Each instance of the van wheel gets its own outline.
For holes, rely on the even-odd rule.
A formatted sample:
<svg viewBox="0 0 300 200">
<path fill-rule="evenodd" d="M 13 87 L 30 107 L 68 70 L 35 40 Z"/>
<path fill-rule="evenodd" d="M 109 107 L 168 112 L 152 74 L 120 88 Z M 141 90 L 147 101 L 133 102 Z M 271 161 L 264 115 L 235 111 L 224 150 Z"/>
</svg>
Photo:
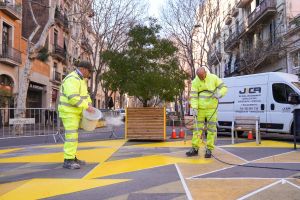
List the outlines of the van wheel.
<svg viewBox="0 0 300 200">
<path fill-rule="evenodd" d="M 237 133 L 238 137 L 242 137 L 242 136 L 244 132 L 245 131 L 237 131 Z"/>
</svg>

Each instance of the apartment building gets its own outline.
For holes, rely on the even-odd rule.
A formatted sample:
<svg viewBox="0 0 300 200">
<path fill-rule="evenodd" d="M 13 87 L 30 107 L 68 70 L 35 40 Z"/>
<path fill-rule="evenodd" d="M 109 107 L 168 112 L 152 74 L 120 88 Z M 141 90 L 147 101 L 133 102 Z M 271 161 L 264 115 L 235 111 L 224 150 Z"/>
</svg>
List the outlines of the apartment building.
<svg viewBox="0 0 300 200">
<path fill-rule="evenodd" d="M 235 76 L 240 75 L 273 71 L 279 71 L 291 73 L 299 73 L 300 60 L 299 41 L 300 37 L 299 32 L 300 0 L 220 0 L 220 14 L 215 24 L 216 28 L 210 39 L 211 43 L 211 47 L 207 57 L 207 62 L 212 72 L 217 74 L 221 77 Z"/>
<path fill-rule="evenodd" d="M 90 2 L 81 0 L 76 1 L 68 0 L 59 0 L 57 3 L 54 16 L 55 22 L 54 26 L 50 28 L 45 46 L 39 53 L 38 58 L 33 65 L 33 69 L 36 68 L 41 69 L 37 72 L 33 72 L 32 74 L 28 91 L 27 102 L 29 102 L 26 107 L 38 107 L 55 108 L 59 92 L 59 88 L 63 79 L 69 72 L 73 70 L 76 63 L 83 59 L 88 60 L 89 56 L 93 53 L 91 42 L 88 38 L 92 37 L 89 18 L 92 17 L 92 12 L 91 7 L 86 7 Z M 32 4 L 33 11 L 39 24 L 41 25 L 41 28 L 33 42 L 36 42 L 38 37 L 49 18 L 49 10 L 46 8 L 53 5 L 53 0 L 42 0 L 37 4 Z M 30 13 L 28 0 L 23 0 L 23 16 L 26 20 L 23 21 L 22 34 L 24 38 L 28 38 L 35 25 Z"/>
<path fill-rule="evenodd" d="M 22 0 L 2 0 L 0 3 L 0 107 L 8 107 L 14 105 L 14 97 L 18 90 L 18 76 L 19 69 L 22 64 L 22 51 L 23 53 L 25 48 L 22 43 L 21 34 L 22 7 Z"/>
</svg>

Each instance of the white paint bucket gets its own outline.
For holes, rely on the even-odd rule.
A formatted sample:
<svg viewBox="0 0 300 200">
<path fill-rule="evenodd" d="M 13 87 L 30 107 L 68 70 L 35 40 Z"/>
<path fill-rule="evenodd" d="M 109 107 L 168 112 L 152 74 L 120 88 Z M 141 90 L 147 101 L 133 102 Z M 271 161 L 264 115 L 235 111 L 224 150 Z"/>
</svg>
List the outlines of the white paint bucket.
<svg viewBox="0 0 300 200">
<path fill-rule="evenodd" d="M 88 131 L 92 131 L 95 130 L 96 127 L 99 119 L 101 119 L 103 116 L 100 110 L 93 108 L 96 111 L 92 113 L 85 110 L 83 112 L 83 116 L 81 122 L 81 126 L 84 130 Z"/>
</svg>

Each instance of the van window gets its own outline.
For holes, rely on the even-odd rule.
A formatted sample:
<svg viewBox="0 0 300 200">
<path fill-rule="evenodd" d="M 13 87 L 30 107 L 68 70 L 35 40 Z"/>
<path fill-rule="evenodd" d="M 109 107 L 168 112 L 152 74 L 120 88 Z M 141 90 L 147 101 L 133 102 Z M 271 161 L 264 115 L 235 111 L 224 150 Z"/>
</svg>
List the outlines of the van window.
<svg viewBox="0 0 300 200">
<path fill-rule="evenodd" d="M 300 88 L 300 82 L 292 82 L 292 84 L 298 88 L 299 90 Z"/>
<path fill-rule="evenodd" d="M 272 85 L 272 89 L 274 100 L 278 103 L 288 103 L 288 98 L 289 94 L 294 93 L 296 93 L 291 87 L 283 83 L 276 83 Z"/>
</svg>

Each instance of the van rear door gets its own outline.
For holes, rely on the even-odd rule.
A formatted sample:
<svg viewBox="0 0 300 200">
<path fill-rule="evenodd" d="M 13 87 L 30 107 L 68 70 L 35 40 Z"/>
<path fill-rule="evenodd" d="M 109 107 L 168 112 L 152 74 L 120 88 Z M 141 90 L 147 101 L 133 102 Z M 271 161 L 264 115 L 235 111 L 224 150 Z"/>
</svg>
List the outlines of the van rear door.
<svg viewBox="0 0 300 200">
<path fill-rule="evenodd" d="M 291 123 L 293 119 L 293 113 L 292 115 L 293 106 L 289 104 L 288 103 L 288 98 L 289 94 L 294 93 L 296 93 L 293 88 L 288 85 L 288 84 L 280 82 L 272 82 L 271 81 L 270 86 L 267 111 L 268 111 L 268 123 L 264 124 L 261 124 L 261 126 L 265 126 L 267 127 L 269 131 L 276 132 L 280 132 L 289 133 L 290 131 Z"/>
</svg>

